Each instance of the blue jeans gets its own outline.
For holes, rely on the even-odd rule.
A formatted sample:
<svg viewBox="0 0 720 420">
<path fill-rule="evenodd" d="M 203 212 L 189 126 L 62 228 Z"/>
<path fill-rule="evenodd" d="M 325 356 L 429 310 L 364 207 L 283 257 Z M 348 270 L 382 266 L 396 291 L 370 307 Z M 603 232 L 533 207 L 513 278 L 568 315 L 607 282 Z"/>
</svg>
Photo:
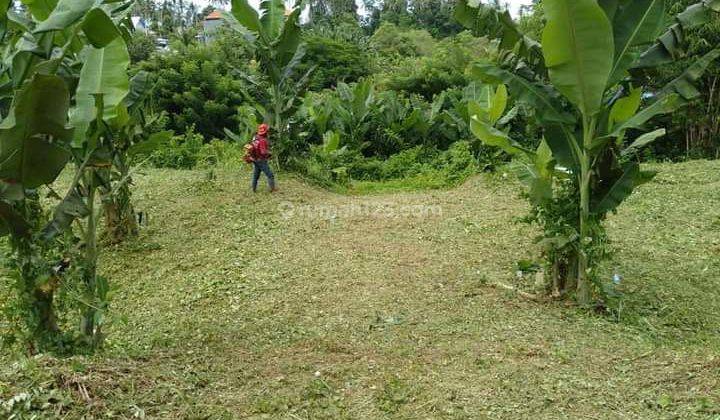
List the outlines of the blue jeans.
<svg viewBox="0 0 720 420">
<path fill-rule="evenodd" d="M 266 175 L 270 189 L 273 190 L 275 189 L 275 182 L 274 175 L 267 161 L 265 160 L 253 161 L 253 166 L 252 189 L 254 193 L 257 189 L 258 183 L 261 173 L 263 173 Z"/>
</svg>

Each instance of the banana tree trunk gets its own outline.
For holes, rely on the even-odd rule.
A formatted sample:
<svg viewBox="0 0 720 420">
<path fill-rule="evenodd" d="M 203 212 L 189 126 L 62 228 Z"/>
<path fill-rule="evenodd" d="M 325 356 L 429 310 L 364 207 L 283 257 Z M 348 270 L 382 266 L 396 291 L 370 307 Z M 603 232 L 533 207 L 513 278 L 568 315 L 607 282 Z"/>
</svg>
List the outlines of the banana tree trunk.
<svg viewBox="0 0 720 420">
<path fill-rule="evenodd" d="M 128 185 L 123 185 L 114 196 L 109 195 L 103 198 L 103 209 L 105 222 L 104 239 L 111 244 L 118 244 L 123 242 L 127 239 L 138 235 L 139 231 L 134 209 L 132 205 L 130 189 Z"/>
<path fill-rule="evenodd" d="M 120 175 L 120 184 L 117 191 L 104 191 L 102 199 L 105 223 L 105 229 L 103 235 L 105 240 L 112 244 L 118 244 L 123 242 L 127 239 L 138 235 L 139 231 L 134 209 L 132 205 L 132 194 L 130 187 L 132 181 L 129 175 L 130 168 L 121 152 L 115 159 L 114 163 Z"/>
<path fill-rule="evenodd" d="M 95 322 L 97 309 L 94 304 L 95 300 L 97 285 L 97 214 L 95 206 L 95 202 L 97 187 L 95 180 L 95 169 L 91 168 L 87 170 L 85 187 L 87 188 L 87 205 L 89 212 L 85 234 L 85 250 L 83 273 L 83 280 L 85 288 L 86 309 L 85 309 L 81 323 L 81 331 L 87 341 L 94 346 L 97 342 L 100 335 L 99 328 L 96 328 Z"/>
<path fill-rule="evenodd" d="M 57 278 L 52 278 L 49 282 L 39 287 L 36 286 L 34 292 L 34 305 L 37 312 L 38 320 L 37 328 L 40 335 L 53 335 L 58 333 L 59 329 L 54 309 L 54 296 L 57 285 Z"/>
<path fill-rule="evenodd" d="M 11 238 L 12 246 L 16 251 L 17 258 L 12 259 L 19 275 L 17 286 L 24 308 L 28 313 L 25 317 L 26 326 L 31 334 L 26 343 L 29 355 L 45 349 L 47 344 L 53 342 L 53 338 L 60 333 L 54 306 L 54 299 L 58 284 L 58 279 L 52 276 L 47 280 L 39 284 L 38 279 L 48 278 L 43 275 L 46 266 L 43 262 L 43 256 L 38 253 L 39 247 L 33 244 L 31 237 L 21 238 Z M 24 219 L 38 225 L 42 225 L 42 210 L 36 195 L 27 198 L 19 207 Z"/>
<path fill-rule="evenodd" d="M 589 258 L 587 249 L 592 239 L 589 235 L 590 211 L 589 213 L 590 190 L 590 175 L 587 166 L 584 163 L 581 175 L 581 188 L 580 192 L 581 196 L 580 215 L 580 239 L 579 252 L 577 262 L 577 300 L 580 305 L 585 305 L 589 304 L 591 297 L 590 281 L 588 277 Z"/>
<path fill-rule="evenodd" d="M 28 299 L 26 303 L 31 311 L 35 315 L 34 319 L 28 317 L 28 326 L 32 332 L 32 337 L 28 344 L 28 350 L 31 355 L 44 349 L 46 344 L 52 340 L 60 331 L 55 312 L 54 301 L 55 291 L 57 287 L 57 279 L 53 277 L 48 281 L 42 284 L 37 283 L 37 273 L 30 261 L 35 258 L 34 257 L 28 243 L 26 250 L 19 253 L 21 259 L 26 261 L 21 270 L 21 276 L 24 284 L 27 291 L 26 295 Z"/>
<path fill-rule="evenodd" d="M 576 298 L 578 303 L 582 306 L 589 305 L 592 297 L 591 282 L 588 270 L 590 266 L 589 255 L 589 249 L 592 245 L 591 228 L 590 230 L 591 219 L 590 208 L 591 186 L 591 146 L 595 133 L 596 119 L 587 117 L 583 119 L 583 146 L 581 152 L 581 161 L 579 179 L 580 198 L 579 221 L 579 242 L 577 260 L 577 279 Z"/>
<path fill-rule="evenodd" d="M 567 251 L 556 251 L 556 254 L 552 256 L 552 263 L 550 271 L 550 279 L 548 283 L 551 288 L 551 292 L 555 298 L 562 298 L 566 296 L 577 289 L 577 279 L 578 251 L 575 249 Z"/>
</svg>

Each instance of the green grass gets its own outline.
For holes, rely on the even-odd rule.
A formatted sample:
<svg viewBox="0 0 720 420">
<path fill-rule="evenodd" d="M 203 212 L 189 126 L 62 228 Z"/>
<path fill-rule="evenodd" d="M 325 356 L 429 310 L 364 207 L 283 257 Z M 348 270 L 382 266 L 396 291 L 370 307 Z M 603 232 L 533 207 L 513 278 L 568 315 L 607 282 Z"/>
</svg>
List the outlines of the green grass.
<svg viewBox="0 0 720 420">
<path fill-rule="evenodd" d="M 18 359 L 8 354 L 0 356 L 0 398 L 7 399 L 25 392 L 33 405 L 47 404 L 43 416 L 113 418 L 146 418 L 393 419 L 562 418 L 720 418 L 720 162 L 693 162 L 655 167 L 661 172 L 654 182 L 643 186 L 607 223 L 615 256 L 603 269 L 603 275 L 621 272 L 626 295 L 619 318 L 595 316 L 561 304 L 539 304 L 487 286 L 490 281 L 513 282 L 515 262 L 538 257 L 532 240 L 537 231 L 515 221 L 527 211 L 517 186 L 498 177 L 477 176 L 455 189 L 350 196 L 331 193 L 282 177 L 280 195 L 247 193 L 247 174 L 222 171 L 210 182 L 203 172 L 152 170 L 136 179 L 137 208 L 150 214 L 150 222 L 138 240 L 104 251 L 102 270 L 116 285 L 106 350 L 92 357 Z M 390 215 L 419 206 L 438 206 L 443 211 L 419 217 Z M 297 217 L 282 217 L 291 202 Z M 347 215 L 345 208 L 370 209 Z"/>
<path fill-rule="evenodd" d="M 447 179 L 446 174 L 441 171 L 429 172 L 401 179 L 397 179 L 382 181 L 361 181 L 353 180 L 345 190 L 339 190 L 345 193 L 354 195 L 383 194 L 401 192 L 406 192 L 424 190 L 436 190 L 449 188 L 451 183 Z"/>
</svg>

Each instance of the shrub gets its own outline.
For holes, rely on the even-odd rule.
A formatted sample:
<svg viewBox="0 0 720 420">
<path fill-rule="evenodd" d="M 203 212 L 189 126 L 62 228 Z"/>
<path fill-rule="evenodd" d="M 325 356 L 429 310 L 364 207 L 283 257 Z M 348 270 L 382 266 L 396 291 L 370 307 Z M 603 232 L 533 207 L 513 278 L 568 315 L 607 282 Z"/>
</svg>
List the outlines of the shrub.
<svg viewBox="0 0 720 420">
<path fill-rule="evenodd" d="M 128 50 L 132 63 L 136 63 L 150 59 L 150 58 L 157 48 L 155 38 L 147 33 L 137 32 L 132 37 L 128 45 Z"/>
<path fill-rule="evenodd" d="M 433 168 L 430 164 L 437 155 L 437 151 L 429 148 L 425 148 L 420 146 L 416 146 L 393 155 L 383 162 L 382 169 L 382 179 L 397 179 L 417 175 Z"/>
<path fill-rule="evenodd" d="M 343 145 L 361 152 L 366 157 L 389 158 L 402 152 L 420 146 L 425 150 L 446 150 L 458 140 L 467 140 L 472 138 L 469 128 L 470 119 L 468 104 L 482 99 L 484 86 L 475 82 L 464 88 L 453 88 L 435 97 L 432 103 L 416 95 L 409 95 L 393 91 L 377 92 L 372 84 L 365 82 L 353 85 L 339 85 L 337 90 L 308 94 L 297 116 L 296 156 L 307 152 L 307 146 L 301 148 L 303 144 L 318 144 L 327 131 L 342 133 Z M 472 143 L 472 152 L 486 164 L 494 164 L 499 153 L 492 148 L 482 146 L 477 140 Z M 506 119 L 513 132 L 524 133 L 525 124 L 514 119 L 525 116 L 525 112 L 520 107 L 512 113 L 517 116 Z M 534 135 L 526 135 L 529 143 L 535 142 Z M 374 164 L 364 163 L 370 167 Z M 368 170 L 371 174 L 377 171 Z M 361 176 L 353 173 L 353 177 Z"/>
<path fill-rule="evenodd" d="M 246 165 L 244 160 L 245 152 L 244 145 L 235 142 L 217 139 L 213 139 L 210 143 L 203 145 L 198 152 L 197 161 L 197 166 L 206 167 L 214 167 L 232 169 L 240 168 Z"/>
<path fill-rule="evenodd" d="M 406 57 L 414 57 L 430 55 L 435 47 L 436 41 L 428 31 L 421 29 L 412 29 L 402 28 L 392 23 L 384 22 L 378 29 L 372 37 L 370 41 L 373 48 L 379 53 L 387 57 L 399 56 Z"/>
<path fill-rule="evenodd" d="M 173 137 L 172 132 L 159 132 L 133 150 L 132 154 L 135 162 L 140 162 L 145 160 L 155 167 L 181 169 L 205 168 L 209 167 L 232 168 L 238 168 L 245 165 L 244 157 L 245 153 L 244 144 L 231 140 L 214 139 L 205 144 L 202 136 L 190 129 L 183 135 Z"/>
<path fill-rule="evenodd" d="M 244 81 L 234 74 L 239 71 L 247 75 L 255 73 L 249 64 L 251 59 L 242 40 L 230 37 L 207 45 L 192 45 L 171 53 L 153 55 L 150 59 L 139 66 L 153 75 L 155 85 L 153 99 L 158 111 L 165 111 L 169 117 L 167 128 L 179 133 L 186 132 L 191 126 L 207 140 L 224 137 L 223 127 L 237 127 L 240 123 L 237 113 L 237 108 L 246 103 L 246 94 L 254 93 L 253 88 L 262 89 Z"/>
<path fill-rule="evenodd" d="M 149 158 L 150 163 L 156 167 L 164 168 L 185 169 L 192 169 L 197 165 L 204 141 L 203 136 L 190 129 L 184 135 L 171 137 L 169 142 L 158 146 Z"/>
<path fill-rule="evenodd" d="M 469 65 L 482 58 L 486 58 L 490 56 L 491 45 L 487 39 L 474 37 L 468 32 L 463 32 L 457 36 L 440 41 L 430 54 L 420 57 L 407 57 L 398 61 L 378 76 L 381 86 L 388 89 L 421 95 L 428 100 L 448 89 L 465 86 L 470 82 L 465 72 Z"/>
<path fill-rule="evenodd" d="M 472 145 L 467 141 L 460 141 L 452 145 L 450 149 L 440 154 L 438 161 L 440 165 L 439 168 L 445 173 L 449 186 L 460 182 L 479 171 L 479 167 L 478 162 L 473 153 Z"/>
<path fill-rule="evenodd" d="M 332 150 L 326 144 L 313 146 L 308 157 L 306 158 L 294 161 L 294 168 L 315 182 L 326 187 L 330 187 L 334 185 L 346 185 L 350 179 L 350 172 L 353 167 L 363 160 L 362 156 L 359 152 L 350 150 L 345 147 Z"/>
<path fill-rule="evenodd" d="M 297 72 L 299 77 L 305 74 L 311 67 L 315 67 L 309 86 L 311 90 L 319 90 L 334 87 L 340 82 L 355 82 L 371 73 L 372 60 L 369 54 L 357 44 L 346 40 L 315 35 L 305 38 L 306 48 L 306 54 Z"/>
<path fill-rule="evenodd" d="M 374 157 L 370 158 L 359 159 L 349 170 L 349 174 L 352 179 L 367 181 L 375 181 L 384 179 L 385 161 Z"/>
<path fill-rule="evenodd" d="M 438 188 L 456 185 L 479 171 L 479 166 L 469 142 L 464 141 L 456 143 L 448 150 L 442 152 L 432 147 L 418 146 L 408 149 L 382 160 L 376 157 L 365 158 L 358 152 L 342 148 L 330 153 L 321 146 L 312 147 L 310 155 L 305 159 L 300 160 L 296 166 L 297 170 L 321 185 L 328 187 L 335 185 L 347 186 L 351 181 L 384 182 L 406 180 L 417 188 Z M 373 190 L 368 184 L 363 184 L 362 189 Z"/>
</svg>

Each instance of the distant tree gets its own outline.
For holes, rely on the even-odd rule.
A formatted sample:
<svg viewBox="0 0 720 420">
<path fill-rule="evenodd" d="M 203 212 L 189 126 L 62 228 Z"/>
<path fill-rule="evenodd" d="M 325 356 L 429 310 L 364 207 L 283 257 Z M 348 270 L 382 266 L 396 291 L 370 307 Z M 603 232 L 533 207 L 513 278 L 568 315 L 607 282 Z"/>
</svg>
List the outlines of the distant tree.
<svg viewBox="0 0 720 420">
<path fill-rule="evenodd" d="M 193 128 L 208 141 L 214 138 L 225 138 L 224 127 L 237 125 L 237 107 L 247 104 L 246 94 L 256 94 L 238 74 L 252 75 L 251 55 L 243 38 L 234 34 L 221 33 L 213 43 L 207 45 L 194 43 L 184 47 L 181 42 L 174 44 L 175 49 L 172 53 L 162 54 L 155 54 L 148 60 L 139 65 L 140 69 L 146 70 L 151 76 L 151 81 L 155 86 L 152 99 L 157 111 L 165 111 L 169 119 L 167 128 L 181 134 Z"/>
<path fill-rule="evenodd" d="M 364 0 L 366 12 L 365 25 L 372 34 L 380 27 L 382 23 L 391 23 L 400 26 L 408 27 L 413 26 L 413 20 L 409 10 L 409 5 L 408 0 Z"/>
<path fill-rule="evenodd" d="M 311 0 L 308 2 L 309 6 L 309 18 L 311 23 L 317 23 L 330 20 L 347 15 L 349 15 L 356 19 L 357 19 L 358 15 L 357 5 L 355 0 Z"/>
<path fill-rule="evenodd" d="M 445 37 L 457 34 L 465 29 L 453 19 L 456 0 L 365 0 L 365 7 L 366 11 L 364 22 L 369 31 L 373 33 L 385 23 L 390 23 L 400 26 L 427 30 L 435 37 Z"/>
<path fill-rule="evenodd" d="M 434 37 L 444 37 L 454 35 L 465 29 L 453 20 L 453 16 L 455 4 L 455 0 L 412 0 L 409 6 L 410 13 L 416 26 L 428 30 Z"/>
<path fill-rule="evenodd" d="M 309 36 L 319 36 L 354 43 L 363 48 L 367 47 L 369 37 L 366 30 L 362 25 L 357 15 L 346 14 L 335 18 L 311 22 L 304 27 L 305 33 Z"/>
<path fill-rule="evenodd" d="M 389 22 L 384 22 L 374 34 L 370 40 L 372 47 L 382 55 L 387 56 L 399 55 L 400 56 L 423 56 L 430 55 L 434 48 L 436 41 L 428 31 L 423 29 L 416 29 L 404 28 L 393 23 Z"/>
<path fill-rule="evenodd" d="M 164 0 L 160 1 L 150 0 L 137 0 L 133 6 L 133 15 L 141 17 L 149 23 L 152 30 L 159 35 L 165 37 L 184 31 L 196 25 L 200 20 L 201 13 L 198 5 L 192 1 L 184 0 Z"/>
<path fill-rule="evenodd" d="M 405 57 L 395 61 L 391 61 L 392 65 L 383 67 L 384 71 L 378 77 L 382 87 L 389 89 L 419 95 L 430 101 L 434 96 L 452 88 L 461 88 L 467 86 L 469 82 L 466 70 L 471 64 L 479 60 L 490 56 L 491 45 L 487 39 L 473 37 L 468 31 L 453 37 L 448 37 L 437 42 L 429 55 L 417 57 Z"/>
<path fill-rule="evenodd" d="M 135 32 L 133 35 L 128 44 L 128 50 L 132 63 L 138 63 L 149 59 L 152 54 L 156 51 L 156 42 L 154 36 L 140 32 Z"/>
<path fill-rule="evenodd" d="M 532 5 L 526 5 L 521 8 L 521 16 L 518 22 L 518 26 L 526 35 L 535 40 L 540 41 L 542 30 L 544 26 L 544 12 L 541 0 L 535 0 Z"/>
<path fill-rule="evenodd" d="M 329 38 L 317 35 L 305 37 L 306 53 L 302 63 L 298 68 L 298 75 L 305 75 L 311 67 L 315 67 L 310 80 L 309 89 L 318 90 L 335 87 L 340 82 L 352 83 L 363 77 L 370 75 L 372 63 L 370 55 L 357 44 L 346 40 Z"/>
</svg>

